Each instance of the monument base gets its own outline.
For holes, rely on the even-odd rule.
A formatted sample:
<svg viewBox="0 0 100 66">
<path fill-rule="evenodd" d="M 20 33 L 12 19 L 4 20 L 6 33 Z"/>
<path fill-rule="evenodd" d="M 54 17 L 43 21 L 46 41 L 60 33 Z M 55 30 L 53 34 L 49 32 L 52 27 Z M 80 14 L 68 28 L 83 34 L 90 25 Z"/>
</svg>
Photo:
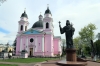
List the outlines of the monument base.
<svg viewBox="0 0 100 66">
<path fill-rule="evenodd" d="M 77 62 L 65 61 L 60 61 L 56 64 L 62 66 L 86 66 L 88 64 L 85 62 Z"/>
<path fill-rule="evenodd" d="M 66 49 L 66 61 L 70 61 L 75 62 L 77 61 L 76 54 L 76 49 Z"/>
<path fill-rule="evenodd" d="M 76 50 L 77 49 L 67 49 L 66 52 L 66 60 L 59 61 L 57 64 L 57 65 L 64 66 L 86 66 L 88 64 L 85 62 L 80 61 L 82 62 L 78 61 L 77 62 Z"/>
</svg>

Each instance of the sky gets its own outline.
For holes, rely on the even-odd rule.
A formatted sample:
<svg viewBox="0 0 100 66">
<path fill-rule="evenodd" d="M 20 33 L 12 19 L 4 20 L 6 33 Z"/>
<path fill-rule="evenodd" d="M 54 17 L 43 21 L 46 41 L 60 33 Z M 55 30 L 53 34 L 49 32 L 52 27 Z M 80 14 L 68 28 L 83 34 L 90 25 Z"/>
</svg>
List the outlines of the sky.
<svg viewBox="0 0 100 66">
<path fill-rule="evenodd" d="M 52 14 L 54 29 L 54 35 L 57 36 L 61 36 L 61 38 L 65 38 L 65 35 L 64 34 L 60 34 L 59 27 L 59 26 L 58 22 L 61 21 L 61 26 L 64 27 L 66 22 L 66 20 L 68 20 L 73 23 L 73 27 L 75 28 L 74 38 L 80 35 L 78 33 L 81 29 L 82 28 L 90 23 L 92 23 L 96 25 L 97 29 L 96 31 L 95 29 L 95 34 L 99 33 L 100 31 L 100 25 L 99 27 L 100 23 L 100 0 L 7 0 L 7 1 L 2 4 L 1 3 L 0 10 L 0 43 L 6 44 L 8 41 L 11 45 L 12 44 L 16 37 L 18 30 L 18 21 L 20 21 L 21 14 L 23 13 L 25 8 L 26 8 L 26 12 L 28 16 L 28 20 L 30 24 L 29 23 L 28 29 L 32 27 L 33 24 L 37 21 L 38 21 L 38 16 L 40 15 L 40 11 L 43 16 L 44 16 L 44 13 L 47 8 L 47 4 L 49 4 L 49 8 Z"/>
</svg>

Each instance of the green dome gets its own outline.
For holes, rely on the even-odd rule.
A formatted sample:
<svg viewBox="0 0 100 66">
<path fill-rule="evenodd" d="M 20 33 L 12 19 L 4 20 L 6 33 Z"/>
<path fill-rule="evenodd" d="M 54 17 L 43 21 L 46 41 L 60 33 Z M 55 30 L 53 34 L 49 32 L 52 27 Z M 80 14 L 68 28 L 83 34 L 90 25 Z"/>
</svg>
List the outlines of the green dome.
<svg viewBox="0 0 100 66">
<path fill-rule="evenodd" d="M 51 14 L 51 10 L 50 12 L 49 7 L 47 7 L 47 11 L 46 9 L 45 14 Z"/>
<path fill-rule="evenodd" d="M 38 20 L 40 21 L 35 22 L 32 27 L 33 28 L 38 28 L 36 27 L 43 28 L 43 21 L 41 20 L 42 21 Z"/>
<path fill-rule="evenodd" d="M 25 11 L 23 12 L 25 13 L 22 13 L 21 17 L 24 17 L 28 18 L 28 17 Z"/>
</svg>

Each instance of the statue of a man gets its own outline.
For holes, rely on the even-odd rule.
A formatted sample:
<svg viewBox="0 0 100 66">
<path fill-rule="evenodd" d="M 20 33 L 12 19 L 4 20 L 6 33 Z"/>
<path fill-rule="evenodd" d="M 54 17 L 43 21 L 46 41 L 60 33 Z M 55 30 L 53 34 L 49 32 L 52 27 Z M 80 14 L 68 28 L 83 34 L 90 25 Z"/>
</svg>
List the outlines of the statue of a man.
<svg viewBox="0 0 100 66">
<path fill-rule="evenodd" d="M 66 22 L 66 26 L 65 26 L 62 28 L 60 24 L 62 22 L 59 22 L 60 33 L 62 34 L 65 33 L 66 41 L 66 45 L 67 47 L 65 48 L 74 48 L 73 43 L 73 37 L 75 29 L 74 28 L 72 25 L 72 23 L 71 25 L 68 19 Z"/>
</svg>

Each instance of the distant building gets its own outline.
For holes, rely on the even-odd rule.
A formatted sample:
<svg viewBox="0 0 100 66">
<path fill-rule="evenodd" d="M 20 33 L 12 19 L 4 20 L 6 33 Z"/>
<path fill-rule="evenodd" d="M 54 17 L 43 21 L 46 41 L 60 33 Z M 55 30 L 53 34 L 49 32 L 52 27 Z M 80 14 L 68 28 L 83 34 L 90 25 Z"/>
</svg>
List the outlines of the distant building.
<svg viewBox="0 0 100 66">
<path fill-rule="evenodd" d="M 8 52 L 11 50 L 12 52 L 14 49 L 14 47 L 10 45 L 7 46 L 7 44 L 0 44 L 0 52 L 3 52 L 1 51 L 7 49 Z M 7 47 L 8 47 L 9 48 L 7 48 Z"/>
<path fill-rule="evenodd" d="M 39 18 L 39 20 L 33 24 L 33 26 L 29 29 L 27 29 L 28 25 L 29 25 L 28 18 L 28 17 L 25 11 L 24 12 L 21 16 L 21 18 L 19 22 L 18 23 L 19 27 L 18 28 L 17 40 L 16 49 L 16 55 L 20 55 L 20 53 L 22 50 L 26 50 L 28 51 L 28 55 L 31 56 L 52 56 L 52 57 L 57 55 L 60 54 L 60 56 L 62 52 L 61 45 L 61 37 L 59 36 L 54 36 L 54 31 L 53 20 L 51 12 L 49 9 L 49 7 L 47 7 L 47 9 L 44 14 L 44 19 L 43 17 L 40 13 Z M 58 29 L 59 31 L 59 28 Z"/>
</svg>

